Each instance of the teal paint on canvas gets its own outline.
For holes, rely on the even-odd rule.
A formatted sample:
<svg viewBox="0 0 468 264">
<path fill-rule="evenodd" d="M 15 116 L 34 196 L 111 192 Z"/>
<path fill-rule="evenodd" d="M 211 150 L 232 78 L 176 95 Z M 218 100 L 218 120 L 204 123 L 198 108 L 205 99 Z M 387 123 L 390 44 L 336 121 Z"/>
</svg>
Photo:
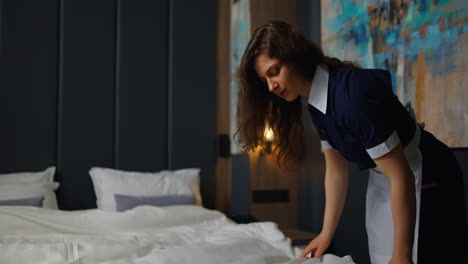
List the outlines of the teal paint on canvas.
<svg viewBox="0 0 468 264">
<path fill-rule="evenodd" d="M 233 137 L 237 126 L 237 114 L 236 107 L 238 99 L 238 95 L 239 89 L 236 77 L 236 73 L 239 67 L 242 56 L 250 38 L 251 31 L 250 29 L 251 25 L 250 20 L 250 0 L 236 0 L 231 7 L 231 43 L 230 51 L 231 49 L 230 60 L 231 77 L 230 110 L 230 123 L 231 137 L 233 144 L 231 144 L 231 154 L 240 154 L 241 152 L 240 146 L 235 141 Z"/>
<path fill-rule="evenodd" d="M 327 55 L 357 62 L 366 68 L 382 68 L 391 71 L 393 89 L 403 103 L 410 104 L 415 109 L 417 121 L 426 123 L 426 128 L 451 147 L 468 147 L 468 72 L 468 17 L 467 13 L 468 1 L 460 0 L 322 0 L 322 47 Z"/>
</svg>

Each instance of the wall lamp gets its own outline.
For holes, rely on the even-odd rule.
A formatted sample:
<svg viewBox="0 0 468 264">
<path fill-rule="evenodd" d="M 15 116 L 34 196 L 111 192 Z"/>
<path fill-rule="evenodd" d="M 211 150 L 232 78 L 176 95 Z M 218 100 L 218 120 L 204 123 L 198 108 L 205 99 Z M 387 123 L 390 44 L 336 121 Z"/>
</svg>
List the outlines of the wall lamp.
<svg viewBox="0 0 468 264">
<path fill-rule="evenodd" d="M 271 153 L 273 141 L 274 139 L 274 133 L 272 129 L 268 126 L 266 126 L 265 129 L 264 134 L 265 142 L 264 151 L 269 154 Z"/>
</svg>

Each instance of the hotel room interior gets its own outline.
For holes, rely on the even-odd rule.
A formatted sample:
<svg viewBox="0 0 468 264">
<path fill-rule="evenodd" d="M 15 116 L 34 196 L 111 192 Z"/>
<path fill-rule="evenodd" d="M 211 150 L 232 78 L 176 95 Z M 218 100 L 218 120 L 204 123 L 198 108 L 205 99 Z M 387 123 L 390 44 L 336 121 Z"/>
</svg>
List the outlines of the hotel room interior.
<svg viewBox="0 0 468 264">
<path fill-rule="evenodd" d="M 282 20 L 298 26 L 309 38 L 322 45 L 327 53 L 337 50 L 336 57 L 354 58 L 345 51 L 355 49 L 356 61 L 363 45 L 370 50 L 363 64 L 392 71 L 400 99 L 413 103 L 417 119 L 453 149 L 464 173 L 465 198 L 468 192 L 468 100 L 467 88 L 467 7 L 462 0 L 342 1 L 320 0 L 141 0 L 0 0 L 0 263 L 298 263 L 370 263 L 365 225 L 365 199 L 368 173 L 350 165 L 349 190 L 340 222 L 326 256 L 323 260 L 298 258 L 301 251 L 321 230 L 324 207 L 324 158 L 320 150 L 320 141 L 309 117 L 303 117 L 305 156 L 298 169 L 283 172 L 275 164 L 267 148 L 241 154 L 239 143 L 233 141 L 238 85 L 234 76 L 245 45 L 254 29 L 270 20 Z M 425 43 L 420 38 L 418 44 L 377 43 L 375 28 L 395 29 L 396 38 L 412 23 L 420 23 L 407 16 L 397 25 L 388 23 L 394 10 L 412 10 L 426 19 L 436 15 L 413 33 L 446 19 L 446 31 L 453 27 L 452 35 L 443 35 L 426 51 L 412 51 L 413 61 L 408 62 L 406 50 Z M 432 52 L 440 53 L 430 62 L 413 59 Z M 430 68 L 438 63 L 445 72 L 434 76 Z M 368 25 L 361 34 L 352 25 Z M 436 91 L 426 80 L 435 81 L 440 88 Z M 396 2 L 407 3 L 405 7 L 394 7 Z M 365 41 L 352 33 L 368 36 Z M 339 51 L 337 42 L 347 44 Z M 347 23 L 335 24 L 346 16 Z M 422 100 L 421 89 L 427 92 Z"/>
</svg>

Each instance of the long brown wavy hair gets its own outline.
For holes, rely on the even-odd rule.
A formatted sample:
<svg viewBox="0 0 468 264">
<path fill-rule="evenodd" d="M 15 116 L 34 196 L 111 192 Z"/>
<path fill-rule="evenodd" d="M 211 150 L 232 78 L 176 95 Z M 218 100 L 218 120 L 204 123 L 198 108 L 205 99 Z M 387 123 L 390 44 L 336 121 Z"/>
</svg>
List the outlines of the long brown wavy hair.
<svg viewBox="0 0 468 264">
<path fill-rule="evenodd" d="M 280 168 L 293 168 L 302 159 L 303 147 L 302 137 L 303 127 L 301 120 L 302 110 L 301 98 L 298 98 L 291 102 L 286 101 L 269 91 L 267 85 L 260 80 L 254 68 L 254 60 L 261 54 L 265 54 L 272 58 L 278 59 L 283 64 L 288 64 L 307 80 L 312 81 L 317 65 L 324 64 L 329 68 L 346 67 L 360 67 L 354 62 L 343 62 L 335 58 L 327 57 L 319 46 L 307 38 L 298 28 L 285 22 L 279 21 L 272 21 L 256 29 L 251 38 L 243 55 L 238 73 L 239 89 L 237 108 L 237 129 L 235 135 L 236 141 L 240 142 L 244 152 L 253 150 L 259 146 L 263 147 L 267 145 L 264 133 L 266 126 L 270 127 L 274 135 L 272 155 Z"/>
</svg>

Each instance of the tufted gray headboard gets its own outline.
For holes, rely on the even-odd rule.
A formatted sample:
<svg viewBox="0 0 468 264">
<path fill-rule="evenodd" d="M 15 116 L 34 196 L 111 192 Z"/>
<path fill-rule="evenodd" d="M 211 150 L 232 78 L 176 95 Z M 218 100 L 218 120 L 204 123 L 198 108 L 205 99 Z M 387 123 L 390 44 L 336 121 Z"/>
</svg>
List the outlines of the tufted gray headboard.
<svg viewBox="0 0 468 264">
<path fill-rule="evenodd" d="M 154 171 L 198 166 L 202 171 L 201 187 L 206 208 L 214 208 L 215 110 L 216 1 L 175 1 L 87 0 L 78 1 L 68 0 L 0 0 L 0 173 L 31 170 L 41 170 L 51 165 L 57 166 L 56 180 L 62 184 L 57 191 L 59 207 L 66 210 L 96 208 L 94 192 L 88 171 L 91 166 L 98 166 L 137 171 Z"/>
</svg>

